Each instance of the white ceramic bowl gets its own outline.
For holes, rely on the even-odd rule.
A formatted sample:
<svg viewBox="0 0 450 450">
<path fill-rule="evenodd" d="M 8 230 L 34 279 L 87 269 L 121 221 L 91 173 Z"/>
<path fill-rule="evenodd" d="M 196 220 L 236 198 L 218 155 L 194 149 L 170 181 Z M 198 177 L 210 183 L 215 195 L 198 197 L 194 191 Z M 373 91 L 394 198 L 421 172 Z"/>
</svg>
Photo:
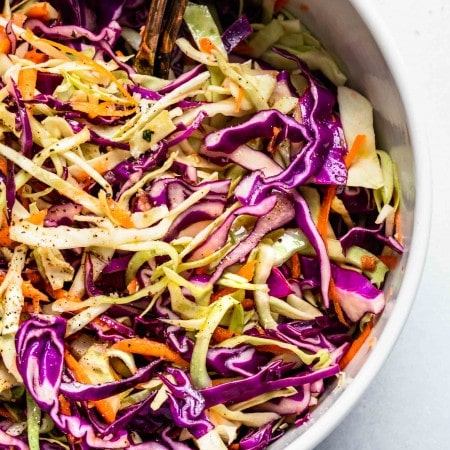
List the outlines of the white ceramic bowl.
<svg viewBox="0 0 450 450">
<path fill-rule="evenodd" d="M 391 351 L 405 323 L 412 305 L 422 272 L 428 240 L 431 210 L 431 195 L 428 157 L 425 142 L 420 133 L 421 129 L 413 103 L 413 90 L 408 88 L 408 77 L 404 74 L 401 60 L 389 38 L 389 33 L 370 5 L 370 0 L 293 0 L 288 3 L 288 9 L 295 14 L 300 14 L 302 20 L 337 58 L 349 79 L 349 85 L 369 98 L 373 105 L 378 147 L 389 151 L 398 166 L 402 194 L 401 203 L 401 226 L 406 250 L 398 266 L 390 275 L 386 284 L 387 305 L 371 336 L 346 369 L 346 383 L 326 393 L 313 413 L 311 420 L 301 427 L 292 429 L 270 447 L 271 450 L 303 450 L 315 447 L 339 424 L 356 403 L 375 376 Z"/>
</svg>

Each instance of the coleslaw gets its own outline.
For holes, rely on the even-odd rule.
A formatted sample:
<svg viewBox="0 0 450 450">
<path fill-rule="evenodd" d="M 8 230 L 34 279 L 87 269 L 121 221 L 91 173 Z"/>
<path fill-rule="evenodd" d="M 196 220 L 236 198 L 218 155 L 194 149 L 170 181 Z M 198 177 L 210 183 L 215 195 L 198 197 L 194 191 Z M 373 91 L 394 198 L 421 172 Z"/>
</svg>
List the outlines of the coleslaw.
<svg viewBox="0 0 450 450">
<path fill-rule="evenodd" d="M 264 449 L 292 426 L 302 426 L 326 389 L 335 386 L 385 307 L 384 280 L 403 250 L 399 221 L 399 186 L 395 167 L 388 153 L 376 147 L 372 107 L 366 97 L 347 86 L 344 72 L 308 29 L 277 2 L 266 2 L 258 9 L 250 2 L 218 11 L 213 7 L 189 2 L 173 55 L 169 80 L 135 72 L 133 64 L 149 2 L 117 0 L 90 5 L 82 0 L 30 1 L 5 1 L 0 26 L 0 448 L 35 449 Z"/>
</svg>

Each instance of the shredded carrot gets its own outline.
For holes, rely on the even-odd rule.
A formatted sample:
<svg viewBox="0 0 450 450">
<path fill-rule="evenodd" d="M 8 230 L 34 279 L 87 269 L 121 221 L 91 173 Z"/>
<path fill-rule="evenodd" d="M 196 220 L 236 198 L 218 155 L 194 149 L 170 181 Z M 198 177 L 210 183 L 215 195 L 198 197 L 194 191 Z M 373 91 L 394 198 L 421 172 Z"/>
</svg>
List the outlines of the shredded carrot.
<svg viewBox="0 0 450 450">
<path fill-rule="evenodd" d="M 320 234 L 325 244 L 327 244 L 327 233 L 329 217 L 332 202 L 336 194 L 337 189 L 337 185 L 330 185 L 328 187 L 321 204 L 318 221 L 317 227 Z"/>
<path fill-rule="evenodd" d="M 46 295 L 38 289 L 33 286 L 30 281 L 23 281 L 22 286 L 22 291 L 24 296 L 28 298 L 35 299 L 39 301 L 48 302 L 49 300 L 47 295 Z"/>
<path fill-rule="evenodd" d="M 249 311 L 253 309 L 255 304 L 254 300 L 247 298 L 245 298 L 241 303 L 244 310 L 245 311 Z"/>
<path fill-rule="evenodd" d="M 48 297 L 38 289 L 33 286 L 29 281 L 23 281 L 22 286 L 22 293 L 25 298 L 30 298 L 32 301 L 32 305 L 33 313 L 38 314 L 41 312 L 41 307 L 40 303 L 49 301 Z"/>
<path fill-rule="evenodd" d="M 47 61 L 48 60 L 48 56 L 43 53 L 39 52 L 35 49 L 31 49 L 25 53 L 24 58 L 35 63 L 35 64 L 39 64 Z"/>
<path fill-rule="evenodd" d="M 329 290 L 329 296 L 333 303 L 337 317 L 339 321 L 339 322 L 348 327 L 349 327 L 349 325 L 344 316 L 341 306 L 339 302 L 339 296 L 333 279 L 331 277 L 330 281 Z"/>
<path fill-rule="evenodd" d="M 241 108 L 244 97 L 244 91 L 242 87 L 239 87 L 238 93 L 237 95 L 235 108 L 235 112 L 239 112 Z"/>
<path fill-rule="evenodd" d="M 273 135 L 268 145 L 267 149 L 272 155 L 276 153 L 277 149 L 277 146 L 275 145 L 277 136 L 281 130 L 281 128 L 277 127 L 273 127 Z"/>
<path fill-rule="evenodd" d="M 108 198 L 106 202 L 109 209 L 110 214 L 114 221 L 115 221 L 121 226 L 125 228 L 133 228 L 134 224 L 131 217 L 131 213 L 119 207 L 119 206 L 112 198 Z"/>
<path fill-rule="evenodd" d="M 35 89 L 36 85 L 37 77 L 37 69 L 33 68 L 25 68 L 20 70 L 18 76 L 18 80 L 17 84 L 23 99 L 26 100 L 30 100 L 34 98 Z"/>
<path fill-rule="evenodd" d="M 10 237 L 9 232 L 9 227 L 6 223 L 2 223 L 4 224 L 0 230 L 0 246 L 6 247 L 10 247 L 13 243 L 13 242 Z"/>
<path fill-rule="evenodd" d="M 8 169 L 7 168 L 7 164 L 6 160 L 2 157 L 0 157 L 0 171 L 1 171 L 5 174 L 6 174 Z"/>
<path fill-rule="evenodd" d="M 245 264 L 238 270 L 237 275 L 238 275 L 244 278 L 248 281 L 251 281 L 253 278 L 255 269 L 255 265 L 256 265 L 258 261 L 256 260 L 252 260 L 250 261 L 249 261 Z"/>
<path fill-rule="evenodd" d="M 73 55 L 106 77 L 109 78 L 112 83 L 116 85 L 118 89 L 122 94 L 132 105 L 136 106 L 137 102 L 117 78 L 105 67 L 81 52 L 67 46 L 51 40 L 43 38 L 39 38 L 33 34 L 31 30 L 27 29 L 24 35 L 24 39 L 33 45 L 39 43 L 43 43 L 69 55 Z M 130 111 L 131 114 L 134 111 Z"/>
<path fill-rule="evenodd" d="M 25 220 L 33 224 L 34 225 L 42 225 L 47 214 L 47 209 L 44 209 L 32 214 L 31 216 L 26 219 Z"/>
<path fill-rule="evenodd" d="M 234 336 L 236 333 L 229 329 L 222 327 L 218 326 L 214 331 L 212 337 L 212 338 L 214 342 L 219 343 L 224 341 Z"/>
<path fill-rule="evenodd" d="M 379 259 L 391 270 L 395 268 L 398 262 L 398 255 L 393 255 L 395 254 L 391 255 L 383 255 L 379 256 Z"/>
<path fill-rule="evenodd" d="M 5 28 L 2 26 L 0 26 L 0 54 L 7 54 L 10 52 L 11 48 L 11 44 L 9 39 L 8 38 Z"/>
<path fill-rule="evenodd" d="M 208 54 L 211 54 L 213 50 L 218 50 L 216 46 L 210 39 L 206 37 L 202 37 L 201 39 L 200 37 L 198 44 L 201 51 Z"/>
<path fill-rule="evenodd" d="M 47 2 L 39 2 L 29 8 L 26 14 L 29 18 L 36 19 L 38 19 L 44 21 L 48 20 L 49 16 L 49 13 L 48 6 Z"/>
<path fill-rule="evenodd" d="M 130 282 L 127 287 L 127 292 L 128 290 L 129 295 L 131 295 L 135 293 L 139 290 L 139 284 L 137 279 L 135 278 L 133 278 Z"/>
<path fill-rule="evenodd" d="M 66 290 L 62 289 L 57 289 L 55 290 L 48 286 L 47 285 L 46 290 L 51 296 L 53 298 L 57 300 L 62 300 L 62 299 L 73 302 L 79 302 L 82 300 L 77 296 L 75 296 L 71 294 Z"/>
<path fill-rule="evenodd" d="M 127 116 L 131 115 L 134 111 L 133 109 L 125 108 L 117 108 L 113 102 L 105 101 L 99 104 L 95 104 L 91 102 L 87 101 L 71 101 L 71 106 L 74 110 L 86 113 L 88 117 L 92 119 L 98 116 L 114 116 L 118 117 Z"/>
<path fill-rule="evenodd" d="M 237 443 L 233 443 L 235 444 L 231 444 L 228 448 L 228 450 L 238 450 L 240 449 L 240 445 Z"/>
<path fill-rule="evenodd" d="M 71 415 L 71 410 L 70 403 L 66 397 L 64 396 L 65 395 L 59 394 L 58 398 L 60 406 L 60 412 L 64 415 Z"/>
<path fill-rule="evenodd" d="M 376 270 L 377 262 L 377 258 L 374 256 L 370 256 L 364 255 L 362 256 L 361 257 L 361 266 L 363 270 L 370 271 L 374 271 Z"/>
<path fill-rule="evenodd" d="M 373 329 L 373 325 L 372 320 L 366 324 L 364 329 L 360 335 L 353 341 L 350 347 L 347 351 L 343 356 L 339 363 L 340 369 L 342 370 L 348 365 L 355 355 L 359 350 L 370 334 L 371 330 Z"/>
<path fill-rule="evenodd" d="M 293 278 L 297 279 L 299 278 L 301 274 L 300 259 L 298 253 L 293 253 L 290 259 L 291 263 L 291 274 Z"/>
<path fill-rule="evenodd" d="M 115 406 L 116 400 L 111 397 L 100 400 L 93 401 L 93 403 L 96 408 L 107 423 L 111 423 L 115 420 L 118 408 Z M 81 383 L 88 384 L 92 384 L 91 380 L 78 361 L 66 350 L 64 354 L 65 361 L 66 365 L 72 373 L 76 380 Z"/>
<path fill-rule="evenodd" d="M 169 361 L 184 368 L 189 368 L 190 364 L 185 360 L 176 352 L 169 348 L 166 344 L 145 338 L 137 338 L 124 339 L 113 344 L 111 348 L 120 350 L 145 356 L 150 356 L 163 359 L 164 360 Z"/>
<path fill-rule="evenodd" d="M 231 294 L 235 292 L 235 288 L 225 287 L 216 292 L 211 295 L 210 303 L 212 303 L 216 301 L 223 296 Z"/>
<path fill-rule="evenodd" d="M 359 152 L 364 144 L 366 140 L 366 135 L 361 134 L 356 136 L 354 141 L 352 145 L 345 158 L 345 164 L 348 169 L 352 164 L 356 156 Z"/>
</svg>

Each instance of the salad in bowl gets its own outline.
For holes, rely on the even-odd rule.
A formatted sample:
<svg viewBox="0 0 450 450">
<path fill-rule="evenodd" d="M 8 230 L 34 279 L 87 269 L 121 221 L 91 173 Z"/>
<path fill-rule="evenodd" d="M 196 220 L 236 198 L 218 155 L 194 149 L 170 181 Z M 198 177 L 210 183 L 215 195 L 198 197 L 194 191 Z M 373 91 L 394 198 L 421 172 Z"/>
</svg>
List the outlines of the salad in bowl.
<svg viewBox="0 0 450 450">
<path fill-rule="evenodd" d="M 0 298 L 0 447 L 22 449 L 264 449 L 292 427 L 300 427 L 309 420 L 324 391 L 344 381 L 346 367 L 361 347 L 386 306 L 384 282 L 404 250 L 399 222 L 401 205 L 397 169 L 389 154 L 376 146 L 372 105 L 362 94 L 347 86 L 345 73 L 312 33 L 279 2 L 228 4 L 220 12 L 211 4 L 186 3 L 168 66 L 147 71 L 136 63 L 149 8 L 148 2 L 56 0 L 47 2 L 5 1 L 0 19 Z"/>
</svg>

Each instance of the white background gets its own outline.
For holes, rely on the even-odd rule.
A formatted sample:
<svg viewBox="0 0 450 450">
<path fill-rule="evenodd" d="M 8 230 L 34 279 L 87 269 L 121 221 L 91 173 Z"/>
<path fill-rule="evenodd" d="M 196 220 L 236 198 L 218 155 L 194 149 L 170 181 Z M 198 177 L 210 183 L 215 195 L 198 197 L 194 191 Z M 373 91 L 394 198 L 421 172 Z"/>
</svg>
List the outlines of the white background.
<svg viewBox="0 0 450 450">
<path fill-rule="evenodd" d="M 431 163 L 433 200 L 433 211 L 428 256 L 419 290 L 407 324 L 388 360 L 356 407 L 328 439 L 318 446 L 316 450 L 345 450 L 450 449 L 450 2 L 446 0 L 367 0 L 384 21 L 401 56 L 415 88 L 411 95 L 416 95 L 422 125 L 426 131 L 427 145 Z"/>
</svg>

